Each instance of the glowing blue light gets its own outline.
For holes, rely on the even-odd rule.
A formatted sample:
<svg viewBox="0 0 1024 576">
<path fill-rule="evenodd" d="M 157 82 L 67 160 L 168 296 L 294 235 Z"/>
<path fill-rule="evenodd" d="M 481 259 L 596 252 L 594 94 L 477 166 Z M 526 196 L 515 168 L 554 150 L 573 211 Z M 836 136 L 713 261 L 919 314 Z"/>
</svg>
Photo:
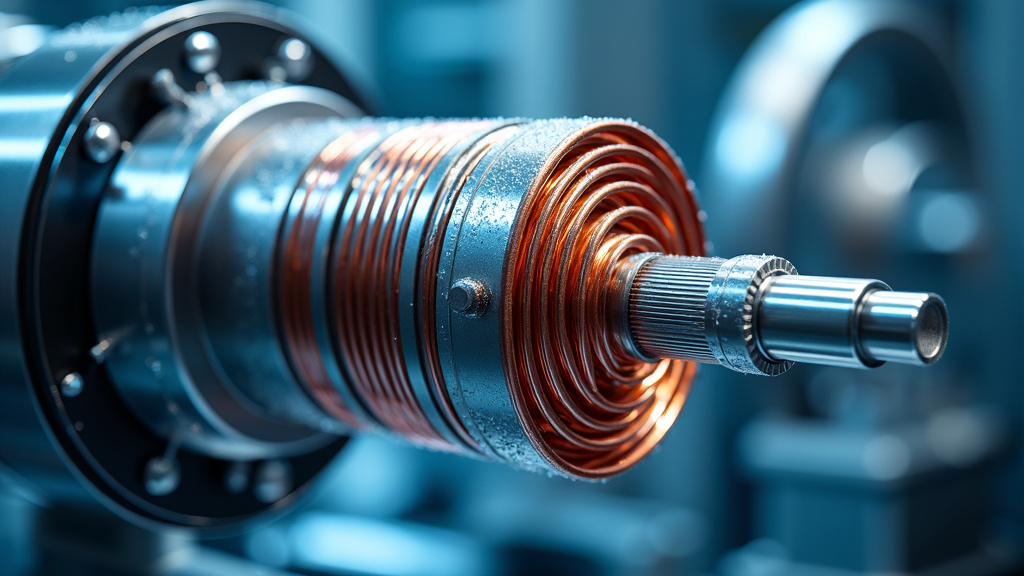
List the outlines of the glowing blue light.
<svg viewBox="0 0 1024 576">
<path fill-rule="evenodd" d="M 489 573 L 482 553 L 472 541 L 455 533 L 435 528 L 419 525 L 326 514 L 310 514 L 301 518 L 291 527 L 290 534 L 295 567 L 391 576 L 403 576 L 407 575 L 434 576 L 484 575 Z"/>
<path fill-rule="evenodd" d="M 732 117 L 722 128 L 714 149 L 719 163 L 735 176 L 745 180 L 756 180 L 774 172 L 783 160 L 787 141 L 785 130 L 768 117 L 754 114 Z"/>
</svg>

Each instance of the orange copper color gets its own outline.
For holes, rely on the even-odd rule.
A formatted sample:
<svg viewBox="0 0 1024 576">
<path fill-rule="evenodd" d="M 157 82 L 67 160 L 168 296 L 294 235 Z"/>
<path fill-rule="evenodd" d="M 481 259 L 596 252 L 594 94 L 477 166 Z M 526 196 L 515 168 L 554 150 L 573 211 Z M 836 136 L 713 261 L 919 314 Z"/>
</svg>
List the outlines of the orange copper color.
<svg viewBox="0 0 1024 576">
<path fill-rule="evenodd" d="M 426 122 L 407 126 L 387 136 L 370 127 L 346 132 L 320 154 L 299 190 L 301 208 L 284 243 L 281 291 L 284 340 L 295 371 L 309 392 L 329 414 L 358 429 L 379 425 L 414 443 L 439 450 L 460 451 L 464 449 L 447 441 L 430 423 L 416 399 L 403 358 L 399 318 L 398 282 L 405 241 L 420 241 L 406 238 L 415 206 L 431 173 L 449 150 L 484 125 L 476 122 Z M 317 344 L 310 300 L 311 265 L 314 251 L 323 248 L 315 243 L 320 226 L 334 227 L 330 259 L 334 345 L 346 382 L 332 382 L 324 366 L 327 361 Z M 337 218 L 331 222 L 323 221 L 323 206 L 330 192 L 345 193 Z M 373 420 L 368 422 L 359 418 L 338 392 L 340 386 L 347 386 Z M 451 429 L 463 430 L 452 411 L 446 410 Z M 444 389 L 443 383 L 433 382 L 434 391 Z"/>
<path fill-rule="evenodd" d="M 309 392 L 330 415 L 353 427 L 363 427 L 351 408 L 344 403 L 328 375 L 316 340 L 315 325 L 309 296 L 316 236 L 330 189 L 336 184 L 341 170 L 370 144 L 376 140 L 377 132 L 370 127 L 345 133 L 324 149 L 307 172 L 298 194 L 299 211 L 287 236 L 283 241 L 283 262 L 279 277 L 279 291 L 284 345 L 296 375 Z"/>
<path fill-rule="evenodd" d="M 594 121 L 569 134 L 538 168 L 501 193 L 520 203 L 505 253 L 494 254 L 502 274 L 500 313 L 502 364 L 510 400 L 530 443 L 554 470 L 576 477 L 601 478 L 620 472 L 638 461 L 658 443 L 680 412 L 697 366 L 679 360 L 646 361 L 627 349 L 620 316 L 623 304 L 610 289 L 640 253 L 703 254 L 704 240 L 691 185 L 670 150 L 650 132 L 630 122 Z M 509 153 L 507 144 L 532 128 L 528 122 L 428 121 L 397 124 L 380 121 L 354 123 L 316 158 L 296 192 L 280 239 L 278 292 L 284 347 L 298 380 L 326 414 L 355 428 L 386 429 L 418 445 L 446 451 L 486 453 L 461 419 L 477 417 L 454 409 L 439 358 L 436 311 L 438 273 L 447 231 L 461 189 L 491 152 Z M 410 375 L 407 355 L 415 349 L 420 373 Z M 407 296 L 410 265 L 415 268 L 414 297 Z"/>
<path fill-rule="evenodd" d="M 690 182 L 667 147 L 648 131 L 630 123 L 597 122 L 562 143 L 543 166 L 522 203 L 508 253 L 502 303 L 504 367 L 514 405 L 534 446 L 553 467 L 573 476 L 596 478 L 618 473 L 641 459 L 658 443 L 681 411 L 697 365 L 672 359 L 648 363 L 627 353 L 615 334 L 614 303 L 609 301 L 609 288 L 630 256 L 648 252 L 700 255 L 704 253 L 704 239 Z"/>
</svg>

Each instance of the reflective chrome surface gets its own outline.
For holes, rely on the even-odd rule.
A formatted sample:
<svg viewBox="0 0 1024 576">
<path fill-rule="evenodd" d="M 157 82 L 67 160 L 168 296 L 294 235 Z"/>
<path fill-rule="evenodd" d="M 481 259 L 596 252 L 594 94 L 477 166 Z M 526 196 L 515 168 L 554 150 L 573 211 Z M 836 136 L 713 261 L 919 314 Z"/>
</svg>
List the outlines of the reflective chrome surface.
<svg viewBox="0 0 1024 576">
<path fill-rule="evenodd" d="M 237 457 L 277 456 L 305 449 L 325 417 L 304 396 L 290 393 L 296 388 L 276 341 L 270 280 L 276 235 L 293 190 L 310 158 L 335 136 L 336 129 L 290 127 L 293 123 L 358 114 L 349 101 L 320 89 L 247 83 L 226 86 L 220 94 L 191 95 L 188 107 L 171 107 L 152 120 L 120 161 L 98 215 L 93 252 L 93 285 L 98 341 L 111 340 L 113 350 L 104 364 L 142 421 L 167 438 L 178 437 L 184 444 L 215 454 Z M 281 140 L 301 133 L 299 142 Z M 295 420 L 306 423 L 306 427 L 291 427 Z"/>
<path fill-rule="evenodd" d="M 793 362 L 863 368 L 876 367 L 887 361 L 918 365 L 933 364 L 943 354 L 948 338 L 948 314 L 942 298 L 931 293 L 892 292 L 886 284 L 875 280 L 801 276 L 787 260 L 770 256 L 742 256 L 731 259 L 683 257 L 658 255 L 639 263 L 630 281 L 628 311 L 630 332 L 636 346 L 645 355 L 719 364 L 740 372 L 777 376 L 792 367 Z"/>
<path fill-rule="evenodd" d="M 760 345 L 770 357 L 795 361 L 855 367 L 875 367 L 886 361 L 923 365 L 937 361 L 948 341 L 948 315 L 942 299 L 931 293 L 891 292 L 888 286 L 878 281 L 804 276 L 786 276 L 769 279 L 758 296 L 757 325 Z"/>
</svg>

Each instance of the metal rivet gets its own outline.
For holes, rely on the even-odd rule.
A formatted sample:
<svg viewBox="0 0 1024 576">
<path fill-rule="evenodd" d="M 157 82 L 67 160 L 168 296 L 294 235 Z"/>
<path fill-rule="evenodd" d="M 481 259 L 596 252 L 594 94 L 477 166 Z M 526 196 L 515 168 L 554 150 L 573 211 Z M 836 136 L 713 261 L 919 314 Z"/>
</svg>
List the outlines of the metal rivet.
<svg viewBox="0 0 1024 576">
<path fill-rule="evenodd" d="M 482 316 L 488 308 L 490 300 L 490 293 L 486 286 L 480 282 L 469 278 L 463 278 L 454 283 L 449 291 L 447 300 L 450 307 L 453 311 L 472 317 Z"/>
<path fill-rule="evenodd" d="M 219 63 L 221 55 L 221 49 L 218 39 L 213 34 L 203 31 L 199 31 L 190 35 L 185 42 L 185 49 L 186 63 L 191 70 L 200 74 L 205 74 L 214 70 Z"/>
<path fill-rule="evenodd" d="M 84 139 L 84 148 L 87 155 L 92 161 L 102 164 L 110 161 L 121 148 L 122 141 L 119 132 L 112 124 L 105 122 L 94 122 L 86 131 Z"/>
<path fill-rule="evenodd" d="M 84 381 L 79 373 L 75 372 L 71 372 L 62 379 L 60 385 L 60 390 L 63 396 L 68 397 L 75 397 L 80 394 L 84 386 Z"/>
<path fill-rule="evenodd" d="M 176 461 L 172 459 L 164 457 L 156 457 L 147 462 L 144 472 L 143 478 L 145 489 L 151 494 L 155 496 L 163 496 L 174 492 L 180 484 L 181 477 L 180 468 Z"/>
<path fill-rule="evenodd" d="M 291 467 L 287 462 L 280 460 L 271 460 L 262 463 L 257 467 L 254 476 L 254 481 L 253 491 L 256 498 L 265 503 L 274 503 L 286 496 L 292 489 L 293 483 Z"/>
<path fill-rule="evenodd" d="M 294 38 L 289 38 L 280 44 L 277 51 L 277 59 L 284 70 L 289 81 L 303 81 L 311 74 L 313 67 L 313 54 L 310 46 L 301 40 Z"/>
</svg>

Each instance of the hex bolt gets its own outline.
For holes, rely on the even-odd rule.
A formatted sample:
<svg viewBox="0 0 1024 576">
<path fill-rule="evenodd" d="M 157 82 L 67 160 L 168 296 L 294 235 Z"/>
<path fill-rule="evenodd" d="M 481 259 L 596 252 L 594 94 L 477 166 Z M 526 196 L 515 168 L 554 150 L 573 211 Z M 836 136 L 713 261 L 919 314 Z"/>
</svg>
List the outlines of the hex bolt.
<svg viewBox="0 0 1024 576">
<path fill-rule="evenodd" d="M 468 278 L 464 278 L 455 282 L 449 290 L 447 299 L 450 307 L 453 311 L 469 317 L 478 317 L 483 315 L 489 306 L 490 298 L 490 292 L 485 285 L 478 281 Z"/>
<path fill-rule="evenodd" d="M 71 372 L 62 378 L 60 385 L 60 390 L 63 396 L 71 398 L 79 395 L 84 387 L 84 381 L 81 375 L 76 372 Z"/>
<path fill-rule="evenodd" d="M 152 496 L 163 496 L 172 493 L 179 487 L 181 478 L 180 468 L 177 462 L 171 458 L 160 456 L 148 461 L 145 467 L 143 478 L 145 488 Z"/>
<path fill-rule="evenodd" d="M 214 70 L 219 63 L 221 56 L 221 48 L 217 37 L 207 31 L 196 31 L 185 40 L 185 55 L 186 63 L 191 70 L 200 74 L 205 74 Z"/>
<path fill-rule="evenodd" d="M 291 490 L 293 486 L 293 480 L 291 466 L 284 460 L 269 460 L 258 465 L 255 471 L 253 481 L 253 491 L 256 498 L 262 502 L 269 504 L 276 502 L 285 497 Z"/>
<path fill-rule="evenodd" d="M 86 131 L 83 142 L 85 152 L 89 159 L 100 164 L 110 161 L 121 149 L 122 141 L 118 129 L 108 122 L 96 121 Z"/>
</svg>

